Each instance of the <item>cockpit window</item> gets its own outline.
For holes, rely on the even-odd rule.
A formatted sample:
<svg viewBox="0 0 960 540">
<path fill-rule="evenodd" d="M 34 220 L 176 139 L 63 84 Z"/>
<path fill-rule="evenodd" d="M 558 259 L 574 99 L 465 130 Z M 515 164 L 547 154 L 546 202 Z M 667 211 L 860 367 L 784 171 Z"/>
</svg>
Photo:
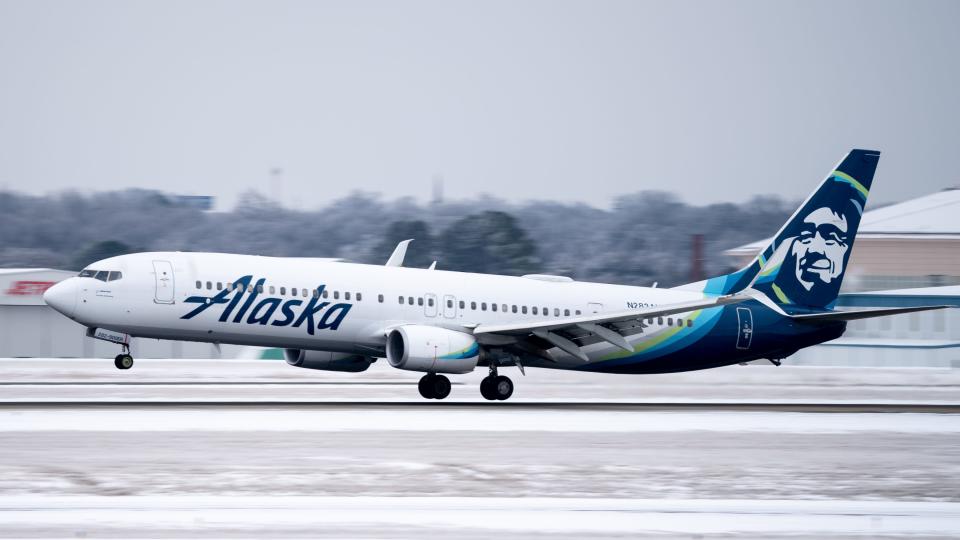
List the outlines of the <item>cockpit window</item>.
<svg viewBox="0 0 960 540">
<path fill-rule="evenodd" d="M 100 280 L 105 282 L 118 280 L 122 278 L 122 273 L 118 271 L 110 271 L 90 269 L 88 268 L 79 273 L 78 277 L 88 277 Z"/>
<path fill-rule="evenodd" d="M 97 271 L 95 275 L 93 277 L 96 279 L 106 282 L 109 272 L 107 271 Z"/>
<path fill-rule="evenodd" d="M 91 269 L 84 269 L 79 273 L 78 277 L 94 277 L 96 273 L 96 271 Z"/>
<path fill-rule="evenodd" d="M 114 281 L 118 280 L 122 278 L 122 273 L 118 271 L 110 271 L 108 275 L 107 281 Z"/>
</svg>

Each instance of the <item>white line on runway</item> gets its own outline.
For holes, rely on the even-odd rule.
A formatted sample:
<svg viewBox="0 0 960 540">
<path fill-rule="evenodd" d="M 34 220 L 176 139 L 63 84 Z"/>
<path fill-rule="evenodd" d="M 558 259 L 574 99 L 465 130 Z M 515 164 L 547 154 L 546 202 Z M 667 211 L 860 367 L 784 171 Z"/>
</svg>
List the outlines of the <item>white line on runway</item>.
<svg viewBox="0 0 960 540">
<path fill-rule="evenodd" d="M 614 411 L 460 409 L 412 410 L 368 409 L 261 409 L 247 410 L 184 407 L 172 410 L 157 410 L 146 408 L 115 408 L 77 411 L 34 409 L 0 410 L 0 431 L 361 431 L 470 431 L 611 432 L 676 432 L 685 431 L 803 433 L 843 433 L 868 431 L 939 434 L 960 432 L 960 414 L 888 413 L 842 413 L 826 414 L 779 412 L 648 412 Z"/>
<path fill-rule="evenodd" d="M 268 527 L 277 529 L 339 525 L 361 526 L 370 531 L 398 526 L 410 527 L 502 530 L 535 533 L 551 532 L 715 534 L 760 533 L 800 533 L 829 536 L 870 534 L 893 535 L 955 535 L 960 529 L 960 503 L 826 500 L 822 501 L 744 500 L 529 498 L 409 497 L 204 497 L 189 496 L 67 497 L 17 496 L 0 498 L 0 530 L 36 527 L 48 529 L 140 528 L 189 530 L 227 528 L 233 531 Z"/>
</svg>

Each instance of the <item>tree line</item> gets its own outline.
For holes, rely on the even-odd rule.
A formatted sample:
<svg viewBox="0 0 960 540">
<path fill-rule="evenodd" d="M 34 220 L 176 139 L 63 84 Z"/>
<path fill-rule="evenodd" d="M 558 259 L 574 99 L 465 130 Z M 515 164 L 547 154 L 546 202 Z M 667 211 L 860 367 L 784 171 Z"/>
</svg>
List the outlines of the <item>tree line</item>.
<svg viewBox="0 0 960 540">
<path fill-rule="evenodd" d="M 724 250 L 772 235 L 796 206 L 774 197 L 757 197 L 745 203 L 724 203 L 702 206 L 688 205 L 669 192 L 650 191 L 620 196 L 608 210 L 581 204 L 541 201 L 511 203 L 488 196 L 467 200 L 423 204 L 409 198 L 386 200 L 369 193 L 355 193 L 311 211 L 288 209 L 255 192 L 245 193 L 231 212 L 206 212 L 178 203 L 178 199 L 150 190 L 125 190 L 92 194 L 66 193 L 37 197 L 13 192 L 0 192 L 0 267 L 45 267 L 78 270 L 97 259 L 137 251 L 209 251 L 297 257 L 337 257 L 356 262 L 383 264 L 399 240 L 415 238 L 407 253 L 406 266 L 425 267 L 437 260 L 437 269 L 517 275 L 539 273 L 567 275 L 575 279 L 628 284 L 669 286 L 690 281 L 692 235 L 704 235 L 703 268 L 708 277 L 733 269 Z"/>
</svg>

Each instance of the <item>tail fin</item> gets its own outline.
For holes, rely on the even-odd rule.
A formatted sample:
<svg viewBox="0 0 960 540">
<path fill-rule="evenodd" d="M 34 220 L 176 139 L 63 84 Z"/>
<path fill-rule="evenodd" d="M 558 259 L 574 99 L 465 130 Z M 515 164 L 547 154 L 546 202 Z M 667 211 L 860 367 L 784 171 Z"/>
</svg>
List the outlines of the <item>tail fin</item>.
<svg viewBox="0 0 960 540">
<path fill-rule="evenodd" d="M 703 291 L 714 294 L 731 294 L 752 287 L 766 293 L 776 304 L 806 308 L 829 308 L 836 301 L 879 159 L 879 151 L 854 149 L 844 158 L 792 216 L 751 264 L 735 273 L 710 279 L 703 283 Z"/>
</svg>

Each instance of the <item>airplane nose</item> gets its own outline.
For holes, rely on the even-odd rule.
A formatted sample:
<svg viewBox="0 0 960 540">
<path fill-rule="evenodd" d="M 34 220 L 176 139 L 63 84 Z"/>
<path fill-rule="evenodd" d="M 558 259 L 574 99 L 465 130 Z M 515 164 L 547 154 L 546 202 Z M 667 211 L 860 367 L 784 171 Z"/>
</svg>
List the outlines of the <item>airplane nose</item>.
<svg viewBox="0 0 960 540">
<path fill-rule="evenodd" d="M 44 292 L 43 297 L 45 303 L 57 311 L 67 316 L 72 318 L 76 309 L 78 293 L 78 287 L 74 278 L 69 278 L 52 286 Z"/>
</svg>

